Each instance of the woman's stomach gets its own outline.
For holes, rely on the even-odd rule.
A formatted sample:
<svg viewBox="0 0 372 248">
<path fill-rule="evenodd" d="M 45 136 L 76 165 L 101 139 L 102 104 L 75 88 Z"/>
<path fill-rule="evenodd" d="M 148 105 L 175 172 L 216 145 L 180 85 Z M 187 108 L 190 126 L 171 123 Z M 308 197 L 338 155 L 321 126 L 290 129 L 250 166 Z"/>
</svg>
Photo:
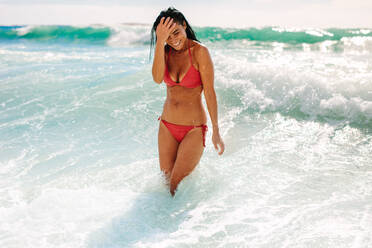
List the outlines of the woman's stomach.
<svg viewBox="0 0 372 248">
<path fill-rule="evenodd" d="M 163 108 L 162 119 L 175 124 L 186 125 L 198 125 L 205 124 L 207 121 L 206 114 L 201 100 L 201 96 L 202 88 L 200 87 L 189 89 L 191 88 L 185 88 L 181 86 L 175 86 L 171 87 L 167 87 L 167 98 L 164 104 Z"/>
</svg>

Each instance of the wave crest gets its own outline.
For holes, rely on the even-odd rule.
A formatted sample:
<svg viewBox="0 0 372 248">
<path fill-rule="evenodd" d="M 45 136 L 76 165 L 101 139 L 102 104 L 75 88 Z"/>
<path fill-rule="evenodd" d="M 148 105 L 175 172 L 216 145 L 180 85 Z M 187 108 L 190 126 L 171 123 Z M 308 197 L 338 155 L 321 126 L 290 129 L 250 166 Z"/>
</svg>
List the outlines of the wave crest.
<svg viewBox="0 0 372 248">
<path fill-rule="evenodd" d="M 353 46 L 360 50 L 362 46 L 366 46 L 367 51 L 371 51 L 372 30 L 366 29 L 293 29 L 273 27 L 238 29 L 213 27 L 196 27 L 195 30 L 198 38 L 204 42 L 233 41 L 249 41 L 256 42 L 255 44 L 267 43 L 272 44 L 280 43 L 290 45 L 295 47 L 299 45 L 308 46 L 327 44 L 332 44 L 334 50 L 342 50 L 344 45 L 347 48 Z M 38 41 L 61 42 L 70 42 L 77 43 L 82 42 L 114 46 L 124 46 L 132 44 L 148 44 L 150 39 L 150 34 L 151 26 L 140 24 L 121 24 L 109 26 L 101 25 L 86 26 L 68 26 L 52 25 L 30 26 L 0 26 L 0 40 L 17 40 L 22 39 Z"/>
</svg>

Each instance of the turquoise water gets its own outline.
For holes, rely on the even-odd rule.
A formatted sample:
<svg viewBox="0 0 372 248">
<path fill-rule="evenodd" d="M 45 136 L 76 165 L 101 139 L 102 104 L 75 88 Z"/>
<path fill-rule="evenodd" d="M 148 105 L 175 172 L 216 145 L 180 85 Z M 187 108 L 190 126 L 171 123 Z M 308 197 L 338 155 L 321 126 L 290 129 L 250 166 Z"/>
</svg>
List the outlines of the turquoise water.
<svg viewBox="0 0 372 248">
<path fill-rule="evenodd" d="M 0 27 L 0 247 L 321 247 L 372 247 L 372 29 L 287 29 L 275 27 L 242 29 L 196 28 L 198 37 L 208 46 L 215 66 L 215 87 L 219 104 L 219 120 L 226 147 L 225 155 L 218 157 L 211 142 L 211 131 L 207 133 L 207 146 L 198 168 L 180 184 L 174 199 L 170 196 L 159 169 L 157 153 L 158 116 L 161 112 L 167 88 L 152 81 L 149 57 L 149 25 L 126 25 L 108 26 L 97 25 L 89 27 L 45 26 Z"/>
</svg>

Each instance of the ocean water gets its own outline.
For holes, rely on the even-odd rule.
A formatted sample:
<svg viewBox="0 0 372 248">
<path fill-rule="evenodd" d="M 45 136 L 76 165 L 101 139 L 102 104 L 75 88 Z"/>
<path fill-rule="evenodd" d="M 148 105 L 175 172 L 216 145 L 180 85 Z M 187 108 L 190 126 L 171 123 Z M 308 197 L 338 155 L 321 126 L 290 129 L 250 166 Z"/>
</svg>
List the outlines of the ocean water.
<svg viewBox="0 0 372 248">
<path fill-rule="evenodd" d="M 174 198 L 169 193 L 159 169 L 157 147 L 158 117 L 161 113 L 167 87 L 152 82 L 149 54 L 149 25 L 122 25 L 112 26 L 1 26 L 0 32 L 0 247 L 256 247 L 324 247 L 366 248 L 372 246 L 372 29 L 293 29 L 274 27 L 235 29 L 212 27 L 196 27 L 197 36 L 209 49 L 215 66 L 215 86 L 219 107 L 219 122 L 226 149 L 222 156 L 218 156 L 213 147 L 209 130 L 204 155 L 194 172 L 182 181 Z"/>
</svg>

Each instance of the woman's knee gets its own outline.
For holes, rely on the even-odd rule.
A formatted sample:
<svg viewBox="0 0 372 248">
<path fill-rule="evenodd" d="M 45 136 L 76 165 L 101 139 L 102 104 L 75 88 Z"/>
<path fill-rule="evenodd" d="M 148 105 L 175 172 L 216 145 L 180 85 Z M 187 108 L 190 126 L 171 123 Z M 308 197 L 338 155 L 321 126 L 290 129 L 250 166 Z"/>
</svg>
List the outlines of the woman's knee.
<svg viewBox="0 0 372 248">
<path fill-rule="evenodd" d="M 185 177 L 191 172 L 187 171 L 186 171 L 178 169 L 174 169 L 171 171 L 170 178 L 170 183 L 174 185 L 176 185 Z"/>
</svg>

